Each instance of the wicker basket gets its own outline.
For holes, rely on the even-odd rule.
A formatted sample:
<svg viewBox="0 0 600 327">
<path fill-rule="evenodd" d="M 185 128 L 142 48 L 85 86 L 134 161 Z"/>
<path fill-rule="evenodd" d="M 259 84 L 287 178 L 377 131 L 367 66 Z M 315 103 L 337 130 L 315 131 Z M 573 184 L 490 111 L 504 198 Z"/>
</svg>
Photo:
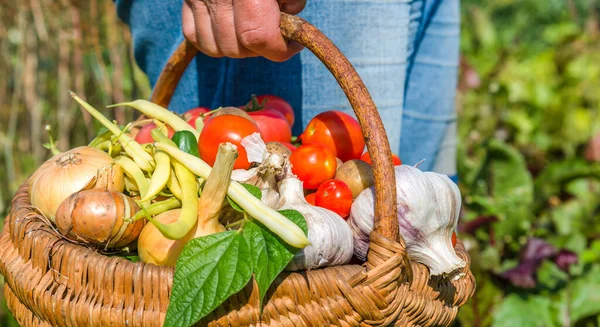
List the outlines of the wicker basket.
<svg viewBox="0 0 600 327">
<path fill-rule="evenodd" d="M 349 62 L 331 42 L 314 27 L 299 18 L 282 14 L 282 35 L 304 45 L 319 57 L 336 78 L 348 97 L 362 126 L 369 151 L 372 155 L 376 181 L 376 220 L 367 261 L 364 265 L 347 265 L 309 271 L 281 274 L 268 291 L 263 308 L 259 307 L 257 287 L 251 282 L 202 321 L 197 326 L 446 326 L 454 320 L 458 310 L 473 294 L 476 282 L 467 265 L 464 269 L 465 276 L 457 281 L 430 278 L 427 267 L 409 260 L 403 240 L 398 234 L 391 154 L 382 122 L 364 85 Z M 67 242 L 56 233 L 31 206 L 28 183 L 24 183 L 16 193 L 11 211 L 0 236 L 0 272 L 5 278 L 5 294 L 9 308 L 22 326 L 161 326 L 164 319 L 172 286 L 173 268 L 131 262 L 119 257 L 108 257 L 82 246 Z M 154 90 L 153 101 L 166 107 L 182 73 L 197 51 L 185 41 L 170 59 Z M 460 242 L 456 246 L 457 254 L 469 263 L 468 255 Z"/>
</svg>

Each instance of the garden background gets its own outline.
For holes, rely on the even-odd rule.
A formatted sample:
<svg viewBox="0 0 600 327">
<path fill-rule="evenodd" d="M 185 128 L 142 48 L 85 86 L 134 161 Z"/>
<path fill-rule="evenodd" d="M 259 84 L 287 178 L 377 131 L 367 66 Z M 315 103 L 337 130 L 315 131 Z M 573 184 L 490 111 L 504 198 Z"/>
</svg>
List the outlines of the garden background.
<svg viewBox="0 0 600 327">
<path fill-rule="evenodd" d="M 457 102 L 459 128 L 458 159 L 463 208 L 458 234 L 470 250 L 477 282 L 477 293 L 459 312 L 455 326 L 600 326 L 600 157 L 600 139 L 592 141 L 600 129 L 600 6 L 599 0 L 462 0 L 461 71 Z M 146 78 L 135 65 L 131 56 L 131 40 L 126 27 L 117 20 L 111 0 L 36 0 L 18 1 L 0 0 L 0 218 L 9 213 L 12 196 L 26 177 L 51 154 L 45 147 L 50 133 L 62 150 L 88 143 L 99 127 L 76 106 L 66 91 L 72 89 L 100 109 L 105 104 L 148 97 L 150 89 Z M 0 326 L 16 326 L 4 303 L 0 300 Z M 132 111 L 103 111 L 106 115 L 121 122 L 132 120 Z"/>
</svg>

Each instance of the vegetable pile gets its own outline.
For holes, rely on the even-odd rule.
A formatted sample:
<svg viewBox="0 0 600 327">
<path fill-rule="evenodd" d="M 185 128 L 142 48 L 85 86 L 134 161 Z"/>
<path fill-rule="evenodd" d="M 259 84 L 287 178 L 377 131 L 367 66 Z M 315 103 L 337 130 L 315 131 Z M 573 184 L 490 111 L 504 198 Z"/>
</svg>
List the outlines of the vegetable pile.
<svg viewBox="0 0 600 327">
<path fill-rule="evenodd" d="M 72 92 L 70 96 L 105 127 L 88 145 L 57 154 L 42 165 L 29 179 L 31 202 L 65 238 L 105 253 L 117 255 L 151 264 L 175 267 L 174 282 L 165 326 L 188 326 L 201 319 L 243 288 L 253 278 L 258 286 L 261 302 L 270 285 L 283 270 L 294 271 L 346 264 L 354 257 L 365 260 L 373 221 L 373 173 L 360 126 L 355 118 L 341 111 L 326 111 L 314 117 L 300 136 L 292 136 L 291 128 L 295 120 L 293 109 L 284 99 L 271 95 L 253 96 L 246 105 L 213 109 L 198 107 L 179 115 L 148 101 L 140 100 L 112 105 L 134 108 L 144 115 L 125 126 L 118 126 Z M 455 185 L 442 175 L 422 172 L 417 168 L 404 165 L 395 155 L 400 208 L 398 218 L 409 256 L 429 267 L 432 275 L 460 278 L 456 272 L 465 264 L 453 251 L 456 224 L 460 207 L 460 195 Z"/>
</svg>

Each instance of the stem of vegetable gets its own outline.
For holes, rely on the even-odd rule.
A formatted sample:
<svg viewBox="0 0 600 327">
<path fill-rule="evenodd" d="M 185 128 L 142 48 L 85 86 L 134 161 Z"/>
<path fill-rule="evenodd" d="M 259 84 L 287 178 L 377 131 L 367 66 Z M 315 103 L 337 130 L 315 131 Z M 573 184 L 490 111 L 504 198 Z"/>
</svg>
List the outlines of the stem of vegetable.
<svg viewBox="0 0 600 327">
<path fill-rule="evenodd" d="M 181 201 L 174 197 L 172 197 L 165 200 L 153 203 L 147 207 L 142 209 L 142 210 L 137 212 L 131 219 L 134 221 L 145 218 L 148 216 L 154 216 L 169 210 L 179 208 L 181 207 Z"/>
<path fill-rule="evenodd" d="M 164 224 L 148 216 L 148 220 L 168 239 L 177 240 L 183 238 L 194 226 L 198 219 L 198 213 L 197 180 L 193 173 L 188 170 L 185 166 L 174 160 L 173 164 L 176 176 L 181 183 L 182 194 L 180 215 L 176 222 Z"/>
<path fill-rule="evenodd" d="M 201 133 L 204 126 L 204 117 L 202 116 L 198 116 L 195 121 L 196 130 L 200 133 Z"/>
<path fill-rule="evenodd" d="M 111 108 L 121 106 L 129 106 L 141 112 L 147 116 L 157 119 L 169 125 L 176 131 L 187 130 L 193 133 L 198 140 L 200 133 L 199 132 L 173 112 L 154 103 L 143 99 L 115 104 L 106 107 Z"/>
<path fill-rule="evenodd" d="M 62 152 L 58 149 L 56 144 L 52 136 L 51 131 L 51 127 L 50 125 L 46 125 L 45 129 L 48 134 L 48 136 L 49 142 L 43 146 L 50 150 L 53 156 L 54 156 L 61 153 Z"/>
<path fill-rule="evenodd" d="M 107 130 L 102 133 L 97 135 L 87 146 L 96 147 L 100 144 L 105 142 L 106 141 L 111 141 L 112 132 L 109 130 Z"/>
<path fill-rule="evenodd" d="M 132 138 L 122 132 L 120 128 L 105 117 L 98 111 L 86 102 L 80 98 L 73 92 L 69 91 L 70 96 L 76 101 L 104 126 L 116 136 L 118 136 L 119 141 L 122 145 L 126 153 L 129 154 L 140 168 L 146 171 L 152 171 L 155 164 L 153 158 L 146 152 L 142 148 L 139 143 L 135 142 Z"/>
<path fill-rule="evenodd" d="M 230 143 L 222 143 L 219 146 L 214 167 L 210 172 L 203 189 L 198 206 L 198 228 L 204 230 L 215 230 L 214 226 L 220 225 L 219 216 L 230 182 L 234 164 L 238 156 L 237 147 Z"/>
<path fill-rule="evenodd" d="M 304 232 L 294 223 L 278 212 L 264 204 L 250 193 L 240 184 L 232 180 L 226 194 L 251 216 L 259 221 L 288 244 L 297 248 L 303 248 L 310 244 Z M 211 171 L 211 167 L 201 159 L 186 153 L 173 146 L 159 142 L 155 143 L 156 148 L 163 150 L 188 168 L 192 172 L 200 177 L 207 178 Z"/>
<path fill-rule="evenodd" d="M 148 192 L 148 183 L 144 175 L 139 166 L 137 166 L 135 162 L 129 158 L 124 156 L 119 156 L 114 159 L 115 163 L 119 165 L 125 173 L 127 175 L 131 177 L 135 182 L 138 188 L 141 199 L 145 198 Z M 145 207 L 149 205 L 149 201 L 139 201 L 141 207 Z"/>
<path fill-rule="evenodd" d="M 225 226 L 227 229 L 231 229 L 230 228 L 238 226 L 243 224 L 246 221 L 243 219 L 241 220 L 239 220 L 235 222 L 229 224 Z"/>
</svg>

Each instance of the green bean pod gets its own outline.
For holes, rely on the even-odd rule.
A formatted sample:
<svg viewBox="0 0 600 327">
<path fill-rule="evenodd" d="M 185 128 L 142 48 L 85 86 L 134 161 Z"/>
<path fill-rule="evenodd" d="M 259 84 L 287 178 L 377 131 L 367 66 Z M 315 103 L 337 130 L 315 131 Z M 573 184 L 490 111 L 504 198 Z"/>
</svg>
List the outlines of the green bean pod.
<svg viewBox="0 0 600 327">
<path fill-rule="evenodd" d="M 127 157 L 123 156 L 119 156 L 114 159 L 115 163 L 119 165 L 125 173 L 128 176 L 135 181 L 142 199 L 145 198 L 148 192 L 148 182 L 142 171 L 138 165 L 134 161 Z M 140 201 L 141 207 L 146 207 L 151 203 L 147 200 L 145 201 Z"/>
<path fill-rule="evenodd" d="M 179 116 L 169 110 L 149 101 L 142 99 L 133 101 L 120 103 L 108 106 L 110 108 L 120 106 L 126 106 L 131 107 L 141 112 L 147 116 L 157 119 L 169 125 L 176 131 L 186 130 L 192 132 L 198 140 L 200 133 Z"/>
<path fill-rule="evenodd" d="M 310 244 L 308 239 L 300 227 L 275 210 L 267 206 L 249 192 L 240 184 L 232 180 L 228 189 L 227 195 L 239 205 L 248 214 L 260 222 L 277 235 L 288 244 L 298 248 L 303 248 Z M 175 147 L 165 143 L 157 142 L 155 144 L 156 148 L 163 150 L 171 155 L 171 157 L 187 167 L 190 171 L 199 176 L 207 179 L 212 169 L 206 162 Z"/>
<path fill-rule="evenodd" d="M 171 169 L 171 163 L 169 155 L 165 152 L 158 149 L 154 151 L 154 159 L 156 163 L 156 167 L 152 175 L 151 181 L 146 195 L 139 201 L 143 202 L 151 199 L 155 196 L 160 193 L 162 189 L 166 186 L 168 181 L 170 177 Z"/>
<path fill-rule="evenodd" d="M 145 218 L 149 216 L 155 216 L 162 213 L 172 209 L 181 208 L 181 201 L 174 197 L 172 197 L 165 200 L 156 202 L 151 204 L 147 207 L 142 209 L 142 210 L 137 212 L 133 217 L 132 215 L 132 220 L 134 221 Z"/>
<path fill-rule="evenodd" d="M 164 224 L 156 220 L 151 217 L 147 217 L 150 222 L 168 239 L 177 240 L 182 238 L 193 228 L 197 221 L 198 217 L 198 210 L 197 181 L 195 175 L 183 165 L 176 161 L 173 162 L 175 174 L 181 185 L 182 194 L 180 215 L 177 221 L 169 224 Z"/>
<path fill-rule="evenodd" d="M 113 133 L 118 139 L 126 153 L 129 154 L 140 168 L 146 171 L 152 171 L 155 165 L 154 160 L 151 155 L 144 151 L 140 144 L 127 135 L 116 125 L 109 120 L 89 104 L 80 98 L 73 92 L 69 91 L 70 96 L 76 101 L 105 127 Z"/>
</svg>

